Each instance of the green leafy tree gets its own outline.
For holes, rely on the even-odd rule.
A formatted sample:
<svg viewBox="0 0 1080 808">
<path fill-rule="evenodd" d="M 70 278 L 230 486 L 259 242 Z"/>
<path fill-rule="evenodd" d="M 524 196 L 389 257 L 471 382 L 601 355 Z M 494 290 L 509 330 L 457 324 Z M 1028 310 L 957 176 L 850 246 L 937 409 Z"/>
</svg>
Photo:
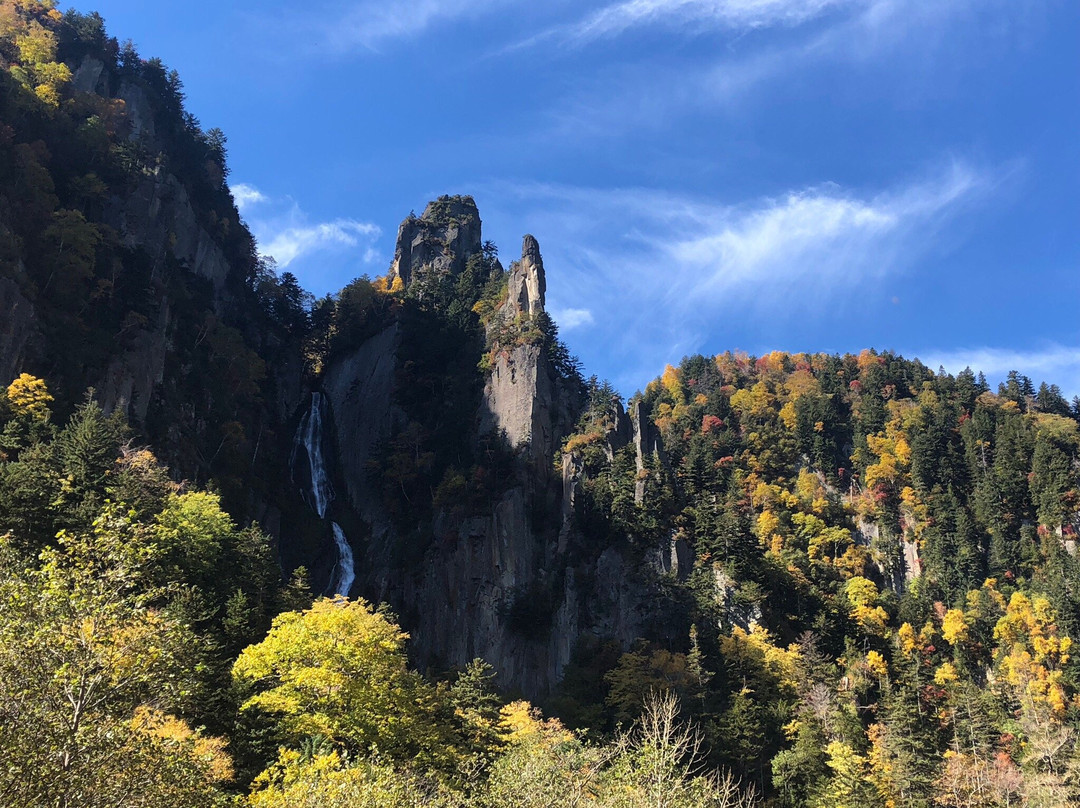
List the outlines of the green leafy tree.
<svg viewBox="0 0 1080 808">
<path fill-rule="evenodd" d="M 408 668 L 403 644 L 407 637 L 383 612 L 374 610 L 363 600 L 320 599 L 304 612 L 286 612 L 275 618 L 266 639 L 243 650 L 232 669 L 235 682 L 248 695 L 243 704 L 243 710 L 259 709 L 275 717 L 284 736 L 295 744 L 312 735 L 321 735 L 353 752 L 372 750 L 395 760 L 421 759 L 430 763 L 448 764 L 457 756 L 452 728 L 432 688 Z"/>
<path fill-rule="evenodd" d="M 0 802 L 7 805 L 113 807 L 119 798 L 137 806 L 216 804 L 221 796 L 214 784 L 216 776 L 198 750 L 198 737 L 189 731 L 175 732 L 183 724 L 169 719 L 172 731 L 161 733 L 165 720 L 141 721 L 136 708 L 150 701 L 180 712 L 190 702 L 192 649 L 200 644 L 191 631 L 154 605 L 157 595 L 147 587 L 145 572 L 156 551 L 143 530 L 115 511 L 106 512 L 88 533 L 61 535 L 58 547 L 43 551 L 41 567 L 30 567 L 6 539 L 0 539 L 0 752 L 6 764 L 0 768 Z"/>
</svg>

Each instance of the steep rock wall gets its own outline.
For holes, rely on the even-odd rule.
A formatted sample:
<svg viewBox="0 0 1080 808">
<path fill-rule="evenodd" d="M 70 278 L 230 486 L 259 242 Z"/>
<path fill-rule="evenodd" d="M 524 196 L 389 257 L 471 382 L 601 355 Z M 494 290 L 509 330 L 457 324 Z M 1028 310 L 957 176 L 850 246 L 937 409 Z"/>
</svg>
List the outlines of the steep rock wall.
<svg viewBox="0 0 1080 808">
<path fill-rule="evenodd" d="M 454 522 L 447 513 L 436 512 L 432 528 L 434 540 L 419 559 L 399 564 L 401 544 L 407 541 L 383 514 L 379 492 L 369 479 L 368 462 L 404 419 L 393 400 L 402 339 L 401 326 L 395 324 L 329 365 L 321 383 L 329 401 L 337 460 L 349 505 L 369 529 L 358 539 L 357 594 L 390 603 L 411 635 L 410 651 L 417 666 L 439 670 L 462 666 L 479 656 L 495 667 L 500 684 L 534 697 L 548 692 L 559 680 L 583 634 L 615 639 L 627 646 L 641 633 L 653 575 L 612 548 L 590 559 L 572 558 L 573 510 L 563 499 L 573 497 L 573 469 L 565 481 L 555 473 L 553 461 L 563 438 L 572 430 L 579 405 L 557 375 L 541 342 L 527 342 L 499 350 L 485 384 L 476 422 L 447 428 L 475 429 L 475 436 L 502 435 L 518 457 L 511 477 L 487 513 Z M 463 244 L 479 246 L 480 229 L 463 237 L 459 223 L 445 229 L 438 218 L 447 212 L 445 203 L 440 210 L 402 223 L 391 275 L 413 285 L 464 264 Z M 506 300 L 497 315 L 506 323 L 527 322 L 543 314 L 546 282 L 538 243 L 526 235 L 520 260 L 511 267 Z M 632 430 L 624 412 L 611 438 L 625 446 Z"/>
<path fill-rule="evenodd" d="M 366 341 L 355 350 L 331 363 L 324 374 L 322 385 L 327 397 L 334 427 L 333 436 L 338 462 L 351 506 L 360 514 L 371 520 L 380 510 L 378 493 L 373 488 L 369 479 L 368 465 L 378 445 L 389 437 L 399 416 L 393 402 L 394 377 L 396 370 L 396 352 L 400 339 L 400 326 L 395 323 Z"/>
<path fill-rule="evenodd" d="M 162 169 L 160 165 L 145 170 L 131 192 L 107 199 L 103 220 L 119 233 L 123 246 L 144 251 L 150 256 L 158 317 L 124 339 L 126 347 L 111 358 L 100 377 L 90 379 L 106 412 L 120 407 L 136 423 L 143 422 L 157 386 L 163 381 L 171 346 L 173 307 L 166 291 L 165 273 L 170 259 L 174 259 L 194 275 L 209 281 L 213 289 L 213 304 L 219 315 L 229 303 L 226 285 L 231 266 L 217 239 L 204 228 L 182 180 Z M 122 99 L 127 137 L 151 153 L 162 149 L 156 138 L 153 107 L 144 88 L 135 82 L 118 80 L 100 60 L 87 56 L 73 69 L 73 84 L 77 90 Z M 0 291 L 0 371 L 6 380 L 25 370 L 28 358 L 42 353 L 44 346 L 36 325 L 33 306 L 21 296 L 13 280 L 1 280 Z"/>
<path fill-rule="evenodd" d="M 23 295 L 14 280 L 0 277 L 0 385 L 5 386 L 22 371 L 29 349 L 36 340 L 36 319 L 33 306 Z"/>
<path fill-rule="evenodd" d="M 394 258 L 390 270 L 390 280 L 400 279 L 405 288 L 432 275 L 450 274 L 457 275 L 463 271 L 469 257 L 481 251 L 481 221 L 476 207 L 471 197 L 443 198 L 429 203 L 420 217 L 410 216 L 399 225 Z"/>
</svg>

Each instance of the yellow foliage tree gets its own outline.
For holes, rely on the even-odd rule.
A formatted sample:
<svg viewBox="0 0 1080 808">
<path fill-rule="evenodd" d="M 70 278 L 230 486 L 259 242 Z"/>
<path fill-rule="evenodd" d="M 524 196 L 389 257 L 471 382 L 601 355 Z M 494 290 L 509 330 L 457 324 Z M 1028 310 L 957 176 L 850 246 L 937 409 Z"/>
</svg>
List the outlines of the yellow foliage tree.
<svg viewBox="0 0 1080 808">
<path fill-rule="evenodd" d="M 1068 693 L 1064 679 L 1064 667 L 1068 663 L 1072 640 L 1060 633 L 1050 602 L 1043 596 L 1029 597 L 1021 592 L 1014 592 L 1010 599 L 1005 614 L 995 626 L 994 635 L 998 643 L 998 665 L 1003 678 L 1013 689 L 1023 706 L 1035 714 L 1046 710 L 1056 719 L 1063 719 L 1068 703 Z"/>
<path fill-rule="evenodd" d="M 850 616 L 868 633 L 877 636 L 884 636 L 887 629 L 888 613 L 878 604 L 879 592 L 875 584 L 870 580 L 860 576 L 850 578 L 846 583 L 845 590 L 850 606 Z"/>
<path fill-rule="evenodd" d="M 942 636 L 949 644 L 955 646 L 960 645 L 968 641 L 970 632 L 964 612 L 958 609 L 949 609 L 945 614 L 942 620 Z"/>
<path fill-rule="evenodd" d="M 275 618 L 266 639 L 243 650 L 233 667 L 233 677 L 238 686 L 250 694 L 242 706 L 246 710 L 258 708 L 277 717 L 282 732 L 295 743 L 309 736 L 320 735 L 353 750 L 375 749 L 385 756 L 400 759 L 422 758 L 434 763 L 449 765 L 456 752 L 449 727 L 440 719 L 435 690 L 407 667 L 404 645 L 407 635 L 382 612 L 372 609 L 364 600 L 349 601 L 339 598 L 318 600 L 305 612 L 286 612 Z"/>
<path fill-rule="evenodd" d="M 6 388 L 6 396 L 9 404 L 16 415 L 25 415 L 37 420 L 47 420 L 50 415 L 49 405 L 54 399 L 43 380 L 26 373 L 22 373 Z"/>
</svg>

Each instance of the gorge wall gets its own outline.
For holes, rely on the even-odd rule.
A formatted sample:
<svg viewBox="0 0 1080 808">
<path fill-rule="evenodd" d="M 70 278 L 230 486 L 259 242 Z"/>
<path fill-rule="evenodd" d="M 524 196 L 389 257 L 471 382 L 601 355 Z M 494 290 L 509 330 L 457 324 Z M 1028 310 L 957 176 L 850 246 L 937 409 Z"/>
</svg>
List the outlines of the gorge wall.
<svg viewBox="0 0 1080 808">
<path fill-rule="evenodd" d="M 495 667 L 501 684 L 534 696 L 548 692 L 558 681 L 583 634 L 617 640 L 627 646 L 639 635 L 650 577 L 614 550 L 584 561 L 575 552 L 571 478 L 558 475 L 554 466 L 564 438 L 572 431 L 582 406 L 579 392 L 557 373 L 542 339 L 505 340 L 506 332 L 526 330 L 545 313 L 546 276 L 538 242 L 527 234 L 520 259 L 512 263 L 506 279 L 506 291 L 485 331 L 491 360 L 477 381 L 482 390 L 472 423 L 447 424 L 445 428 L 462 431 L 472 445 L 492 440 L 512 456 L 494 501 L 460 518 L 437 506 L 432 519 L 432 544 L 408 565 L 395 564 L 395 546 L 405 541 L 383 507 L 368 465 L 383 443 L 405 424 L 406 415 L 395 402 L 404 324 L 398 320 L 329 364 L 320 381 L 329 401 L 342 484 L 365 535 L 359 541 L 355 594 L 390 603 L 412 635 L 411 651 L 420 666 L 459 667 L 479 656 Z M 433 202 L 422 215 L 403 221 L 389 278 L 401 278 L 407 295 L 425 296 L 438 279 L 457 276 L 482 248 L 479 213 L 469 197 Z"/>
</svg>

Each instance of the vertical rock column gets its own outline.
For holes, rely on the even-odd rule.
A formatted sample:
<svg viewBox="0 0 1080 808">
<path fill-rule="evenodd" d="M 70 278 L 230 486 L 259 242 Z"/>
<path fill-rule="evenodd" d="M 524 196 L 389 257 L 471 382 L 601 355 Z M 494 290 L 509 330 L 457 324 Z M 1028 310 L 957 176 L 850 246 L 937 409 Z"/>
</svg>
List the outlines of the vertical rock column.
<svg viewBox="0 0 1080 808">
<path fill-rule="evenodd" d="M 540 345 L 531 343 L 505 348 L 498 353 L 484 391 L 484 405 L 481 415 L 481 432 L 503 433 L 510 447 L 528 454 L 538 468 L 545 471 L 556 448 L 552 425 L 552 411 L 555 396 L 554 381 Z M 521 260 L 513 265 L 508 284 L 508 299 L 499 316 L 506 322 L 535 317 L 544 312 L 546 285 L 543 263 L 538 243 L 532 235 L 525 235 Z"/>
</svg>

